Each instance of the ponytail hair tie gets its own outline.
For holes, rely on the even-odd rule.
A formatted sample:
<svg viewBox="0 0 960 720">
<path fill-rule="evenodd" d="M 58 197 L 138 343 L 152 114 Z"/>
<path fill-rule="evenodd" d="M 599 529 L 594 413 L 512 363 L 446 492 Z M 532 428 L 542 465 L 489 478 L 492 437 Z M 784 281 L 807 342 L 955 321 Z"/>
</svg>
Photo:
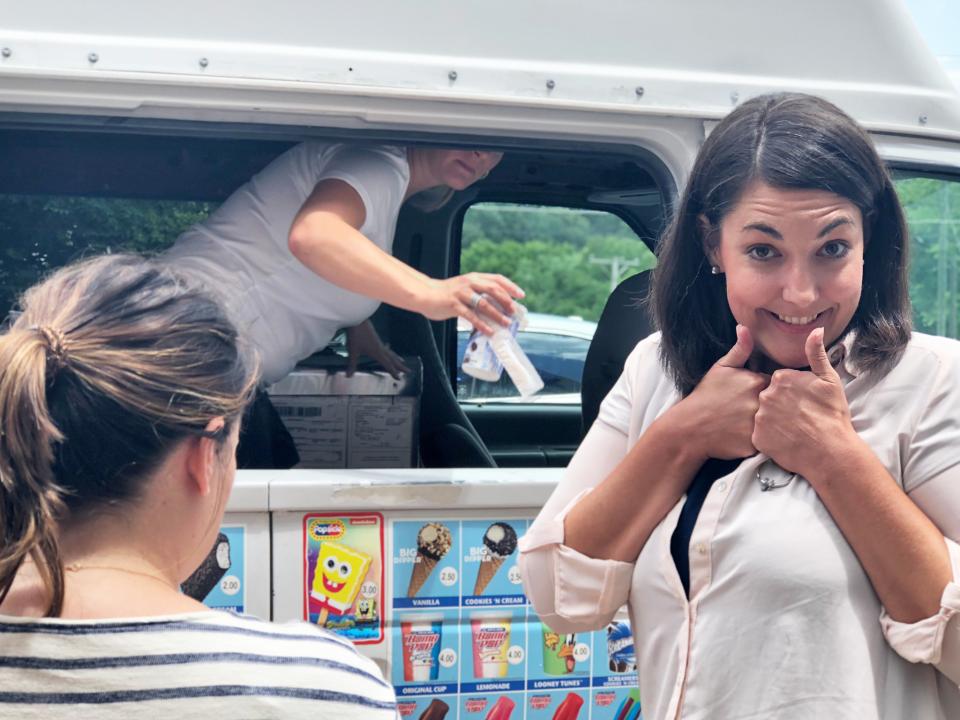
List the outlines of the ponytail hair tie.
<svg viewBox="0 0 960 720">
<path fill-rule="evenodd" d="M 33 325 L 29 328 L 38 333 L 43 340 L 46 346 L 48 361 L 52 361 L 56 370 L 63 368 L 67 363 L 67 344 L 64 334 L 59 330 L 48 325 Z"/>
</svg>

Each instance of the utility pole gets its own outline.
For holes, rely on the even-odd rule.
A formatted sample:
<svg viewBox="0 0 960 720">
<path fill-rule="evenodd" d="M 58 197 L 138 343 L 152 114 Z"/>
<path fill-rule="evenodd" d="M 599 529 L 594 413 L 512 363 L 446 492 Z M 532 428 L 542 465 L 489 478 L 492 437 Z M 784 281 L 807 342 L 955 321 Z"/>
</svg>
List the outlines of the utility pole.
<svg viewBox="0 0 960 720">
<path fill-rule="evenodd" d="M 610 292 L 612 293 L 619 283 L 623 272 L 631 267 L 638 266 L 641 262 L 636 258 L 626 258 L 619 256 L 615 256 L 611 258 L 602 258 L 590 256 L 589 261 L 591 264 L 604 265 L 609 265 L 611 270 L 610 279 Z"/>
</svg>

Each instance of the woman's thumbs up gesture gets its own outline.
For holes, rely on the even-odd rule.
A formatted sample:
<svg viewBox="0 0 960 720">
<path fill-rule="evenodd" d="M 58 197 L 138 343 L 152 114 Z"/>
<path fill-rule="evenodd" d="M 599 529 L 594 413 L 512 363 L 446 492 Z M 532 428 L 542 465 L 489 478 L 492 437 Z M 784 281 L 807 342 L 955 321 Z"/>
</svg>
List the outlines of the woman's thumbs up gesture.
<svg viewBox="0 0 960 720">
<path fill-rule="evenodd" d="M 759 407 L 759 396 L 769 382 L 769 376 L 744 369 L 753 352 L 753 341 L 748 327 L 737 325 L 737 343 L 711 368 L 692 392 L 670 411 L 679 414 L 686 427 L 696 428 L 690 437 L 690 443 L 696 446 L 702 458 L 735 459 L 751 456 L 757 452 L 752 440 L 754 433 L 754 419 Z"/>
<path fill-rule="evenodd" d="M 766 389 L 761 392 L 752 441 L 757 450 L 768 455 L 784 469 L 805 476 L 812 475 L 811 468 L 818 462 L 832 455 L 857 437 L 851 422 L 850 413 L 841 379 L 829 360 L 824 344 L 822 328 L 817 328 L 810 333 L 804 346 L 810 370 L 781 369 L 774 372 Z"/>
</svg>

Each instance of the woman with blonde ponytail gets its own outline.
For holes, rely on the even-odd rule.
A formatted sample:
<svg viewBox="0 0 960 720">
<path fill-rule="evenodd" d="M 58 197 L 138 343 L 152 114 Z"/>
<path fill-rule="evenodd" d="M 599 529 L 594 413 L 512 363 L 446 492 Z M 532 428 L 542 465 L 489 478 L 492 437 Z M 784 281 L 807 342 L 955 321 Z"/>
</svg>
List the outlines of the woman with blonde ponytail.
<svg viewBox="0 0 960 720">
<path fill-rule="evenodd" d="M 256 364 L 216 300 L 168 267 L 128 255 L 94 259 L 63 269 L 24 295 L 22 314 L 0 339 L 0 718 L 118 718 L 140 713 L 149 718 L 238 717 L 279 718 L 314 714 L 342 718 L 394 718 L 394 693 L 371 662 L 359 656 L 348 642 L 308 624 L 276 626 L 251 618 L 211 610 L 182 594 L 179 588 L 213 546 L 236 470 L 235 453 L 241 416 L 258 378 Z"/>
</svg>

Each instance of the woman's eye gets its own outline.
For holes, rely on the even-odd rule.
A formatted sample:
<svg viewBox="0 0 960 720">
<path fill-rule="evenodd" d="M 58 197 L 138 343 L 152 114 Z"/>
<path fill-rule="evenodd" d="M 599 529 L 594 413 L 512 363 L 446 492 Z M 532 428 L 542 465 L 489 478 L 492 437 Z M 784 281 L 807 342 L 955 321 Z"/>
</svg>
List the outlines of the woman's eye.
<svg viewBox="0 0 960 720">
<path fill-rule="evenodd" d="M 747 251 L 747 255 L 753 259 L 758 260 L 768 260 L 776 256 L 776 252 L 772 247 L 765 245 L 751 246 Z"/>
<path fill-rule="evenodd" d="M 849 251 L 849 246 L 847 243 L 840 241 L 832 241 L 823 246 L 821 253 L 828 258 L 841 258 L 847 255 Z"/>
</svg>

